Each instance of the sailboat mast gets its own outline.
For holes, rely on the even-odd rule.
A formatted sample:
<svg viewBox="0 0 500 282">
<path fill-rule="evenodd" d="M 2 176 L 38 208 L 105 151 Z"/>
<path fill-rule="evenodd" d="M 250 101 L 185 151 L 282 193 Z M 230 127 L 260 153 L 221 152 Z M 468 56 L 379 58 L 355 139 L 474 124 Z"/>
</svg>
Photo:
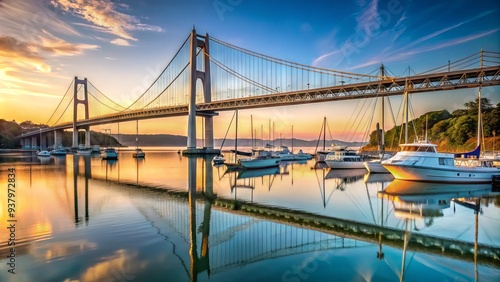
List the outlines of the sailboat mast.
<svg viewBox="0 0 500 282">
<path fill-rule="evenodd" d="M 428 115 L 426 115 L 426 119 L 425 134 L 425 140 L 427 143 L 428 139 Z"/>
<path fill-rule="evenodd" d="M 238 135 L 238 110 L 236 110 L 236 118 L 235 135 L 235 148 L 234 159 L 234 163 L 237 163 L 237 151 Z"/>
<path fill-rule="evenodd" d="M 409 107 L 408 98 L 408 93 L 407 86 L 408 88 L 407 78 L 405 82 L 404 99 L 404 103 L 405 111 L 404 109 L 405 117 L 405 144 L 409 143 L 408 142 L 408 111 Z"/>
<path fill-rule="evenodd" d="M 294 148 L 294 139 L 293 130 L 293 126 L 292 124 L 292 129 L 291 133 L 292 137 L 291 144 L 292 149 L 291 151 L 293 154 Z"/>
<path fill-rule="evenodd" d="M 251 115 L 251 135 L 252 143 L 251 141 L 252 147 L 253 148 L 254 146 L 254 136 L 253 121 L 253 115 Z"/>
<path fill-rule="evenodd" d="M 324 117 L 323 128 L 323 152 L 326 148 L 326 116 Z"/>
<path fill-rule="evenodd" d="M 481 101 L 481 93 L 482 81 L 482 77 L 479 77 L 478 97 L 478 119 L 477 138 L 477 146 L 480 146 L 481 142 L 482 132 L 482 128 Z M 483 49 L 481 49 L 480 54 L 480 68 L 484 67 L 483 66 Z"/>
<path fill-rule="evenodd" d="M 268 127 L 268 141 L 270 145 L 271 142 L 271 120 L 269 120 Z"/>
<path fill-rule="evenodd" d="M 136 120 L 136 150 L 138 147 L 138 120 Z"/>
<path fill-rule="evenodd" d="M 380 149 L 383 153 L 385 150 L 385 97 L 382 97 L 381 110 L 382 114 L 381 112 L 381 140 Z"/>
</svg>

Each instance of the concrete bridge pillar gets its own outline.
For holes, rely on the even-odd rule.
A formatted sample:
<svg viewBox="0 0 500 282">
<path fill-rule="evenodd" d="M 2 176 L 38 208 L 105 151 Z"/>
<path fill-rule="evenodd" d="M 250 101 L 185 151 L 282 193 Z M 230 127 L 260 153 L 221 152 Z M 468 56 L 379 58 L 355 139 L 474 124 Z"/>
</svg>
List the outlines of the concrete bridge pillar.
<svg viewBox="0 0 500 282">
<path fill-rule="evenodd" d="M 47 144 L 46 140 L 47 142 L 46 134 L 41 134 L 40 137 L 40 147 L 41 149 L 45 149 L 47 148 Z"/>
<path fill-rule="evenodd" d="M 24 149 L 24 145 L 25 141 L 24 138 L 20 138 L 20 144 L 22 149 Z"/>
<path fill-rule="evenodd" d="M 90 147 L 90 128 L 86 128 L 85 131 L 85 147 L 88 147 L 86 148 Z"/>
<path fill-rule="evenodd" d="M 85 119 L 89 119 L 88 95 L 87 86 L 87 80 L 85 77 L 82 81 L 76 77 L 75 76 L 74 85 L 74 96 L 73 125 L 73 142 L 72 146 L 74 147 L 78 147 L 78 136 L 77 119 L 78 115 L 77 114 L 78 104 L 83 104 L 85 108 L 84 110 L 85 112 Z M 83 99 L 79 99 L 78 94 L 78 85 L 81 84 L 85 87 L 84 88 Z"/>
<path fill-rule="evenodd" d="M 38 147 L 37 142 L 37 138 L 38 137 L 35 136 L 31 137 L 31 149 L 37 149 Z"/>
<path fill-rule="evenodd" d="M 57 148 L 62 147 L 62 139 L 64 131 L 62 130 L 55 130 L 54 133 L 54 148 Z"/>
<path fill-rule="evenodd" d="M 204 103 L 211 102 L 210 63 L 210 57 L 204 54 L 209 54 L 209 45 L 208 34 L 203 38 L 201 35 L 199 39 L 194 28 L 191 33 L 190 46 L 190 86 L 188 102 L 188 128 L 187 149 L 183 151 L 183 153 L 192 154 L 215 154 L 219 151 L 213 149 L 213 113 L 203 115 L 205 132 L 205 149 L 196 149 L 196 84 L 198 79 L 200 79 L 203 85 L 204 97 Z M 198 69 L 196 56 L 198 48 L 202 48 L 206 52 L 199 52 L 204 55 L 203 59 L 204 61 L 202 65 L 203 69 Z"/>
<path fill-rule="evenodd" d="M 195 29 L 193 29 L 191 33 L 190 44 L 190 75 L 191 77 L 189 94 L 188 101 L 188 128 L 187 145 L 187 149 L 196 149 L 196 87 L 197 75 L 196 56 L 198 43 Z"/>
</svg>

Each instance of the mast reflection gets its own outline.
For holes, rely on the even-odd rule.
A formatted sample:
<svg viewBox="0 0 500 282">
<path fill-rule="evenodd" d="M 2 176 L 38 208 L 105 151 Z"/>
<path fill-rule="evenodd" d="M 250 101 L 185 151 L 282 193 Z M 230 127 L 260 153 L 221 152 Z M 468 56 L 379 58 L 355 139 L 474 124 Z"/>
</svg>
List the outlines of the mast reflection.
<svg viewBox="0 0 500 282">
<path fill-rule="evenodd" d="M 475 214 L 474 259 L 475 282 L 479 279 L 477 264 L 478 248 L 478 215 L 481 211 L 481 199 L 489 197 L 492 190 L 492 186 L 488 184 L 471 185 L 455 184 L 426 183 L 395 180 L 383 191 L 377 194 L 383 199 L 387 199 L 393 203 L 396 217 L 405 220 L 405 227 L 400 281 L 404 281 L 406 265 L 406 254 L 408 245 L 410 242 L 412 233 L 408 226 L 413 222 L 413 231 L 419 231 L 424 228 L 430 227 L 434 222 L 434 218 L 443 216 L 443 210 L 450 207 L 451 202 L 472 210 Z M 416 221 L 418 219 L 424 220 L 425 226 L 421 228 L 417 228 Z"/>
</svg>

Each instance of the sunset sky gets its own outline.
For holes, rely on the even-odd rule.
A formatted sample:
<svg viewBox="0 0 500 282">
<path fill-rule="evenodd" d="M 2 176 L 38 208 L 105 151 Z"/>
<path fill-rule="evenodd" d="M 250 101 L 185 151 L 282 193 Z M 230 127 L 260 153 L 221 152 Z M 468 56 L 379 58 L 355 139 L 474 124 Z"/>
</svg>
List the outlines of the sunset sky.
<svg viewBox="0 0 500 282">
<path fill-rule="evenodd" d="M 163 70 L 194 26 L 200 34 L 206 32 L 219 39 L 264 54 L 308 65 L 359 73 L 371 73 L 382 63 L 395 75 L 402 76 L 410 67 L 416 74 L 478 52 L 482 48 L 489 51 L 500 52 L 500 1 L 391 1 L 373 0 L 343 1 L 263 1 L 259 0 L 171 1 L 50 0 L 0 0 L 0 119 L 46 123 L 75 76 L 86 77 L 106 95 L 124 106 L 135 98 L 133 90 L 148 77 L 152 80 Z M 266 137 L 269 118 L 275 123 L 276 137 L 281 133 L 289 138 L 292 124 L 296 138 L 316 139 L 324 116 L 328 118 L 334 139 L 361 139 L 347 132 L 367 130 L 351 124 L 358 100 L 344 102 L 335 102 L 244 111 L 240 112 L 241 136 L 250 136 L 250 114 L 259 133 L 262 123 Z M 416 117 L 428 111 L 445 109 L 452 111 L 477 97 L 477 88 L 457 91 L 419 94 L 412 98 L 412 106 Z M 165 133 L 187 135 L 187 117 L 176 118 L 139 121 L 140 133 Z M 215 119 L 215 137 L 223 137 L 233 112 L 225 112 Z M 495 104 L 500 102 L 500 87 L 484 88 L 482 95 L 489 98 Z M 119 124 L 121 133 L 135 133 L 135 122 Z M 372 30 L 372 35 L 362 44 L 353 44 L 366 29 Z M 117 132 L 117 124 L 94 127 L 97 132 L 108 127 Z M 400 98 L 391 98 L 391 102 L 396 111 L 400 104 Z"/>
</svg>

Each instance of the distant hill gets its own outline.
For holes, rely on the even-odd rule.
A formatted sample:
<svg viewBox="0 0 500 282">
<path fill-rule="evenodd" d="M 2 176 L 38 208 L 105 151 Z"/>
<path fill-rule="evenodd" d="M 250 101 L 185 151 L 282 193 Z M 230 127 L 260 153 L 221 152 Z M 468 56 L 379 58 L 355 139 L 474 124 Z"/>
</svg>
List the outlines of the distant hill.
<svg viewBox="0 0 500 282">
<path fill-rule="evenodd" d="M 120 134 L 119 139 L 121 144 L 127 146 L 136 146 L 136 138 L 138 138 L 138 142 L 139 146 L 186 146 L 187 142 L 187 137 L 185 136 L 165 134 L 138 134 L 140 135 L 132 134 Z M 118 138 L 118 134 L 113 134 L 112 137 Z"/>
<path fill-rule="evenodd" d="M 165 134 L 141 134 L 137 135 L 133 134 L 120 134 L 119 139 L 121 144 L 128 146 L 136 146 L 136 137 L 138 138 L 139 146 L 178 146 L 182 147 L 187 145 L 187 137 L 185 136 Z M 294 138 L 293 142 L 295 147 L 316 147 L 318 140 L 303 140 Z M 355 147 L 363 146 L 366 143 L 356 142 L 345 142 L 337 140 L 333 140 L 334 144 L 339 145 Z M 290 147 L 292 144 L 292 139 L 274 139 L 274 146 L 284 145 Z M 238 146 L 245 147 L 252 147 L 252 140 L 249 138 L 238 139 Z M 224 148 L 234 147 L 235 141 L 234 139 L 227 139 L 224 143 Z M 256 146 L 262 146 L 268 143 L 272 144 L 272 141 L 257 139 L 255 142 Z M 214 147 L 220 147 L 224 140 L 221 138 L 216 138 L 214 141 Z M 199 147 L 203 146 L 203 141 L 198 138 L 197 143 Z M 327 140 L 326 145 L 328 148 L 333 142 Z M 113 135 L 113 137 L 118 138 L 118 135 Z M 320 142 L 319 147 L 322 147 L 322 142 Z"/>
</svg>

